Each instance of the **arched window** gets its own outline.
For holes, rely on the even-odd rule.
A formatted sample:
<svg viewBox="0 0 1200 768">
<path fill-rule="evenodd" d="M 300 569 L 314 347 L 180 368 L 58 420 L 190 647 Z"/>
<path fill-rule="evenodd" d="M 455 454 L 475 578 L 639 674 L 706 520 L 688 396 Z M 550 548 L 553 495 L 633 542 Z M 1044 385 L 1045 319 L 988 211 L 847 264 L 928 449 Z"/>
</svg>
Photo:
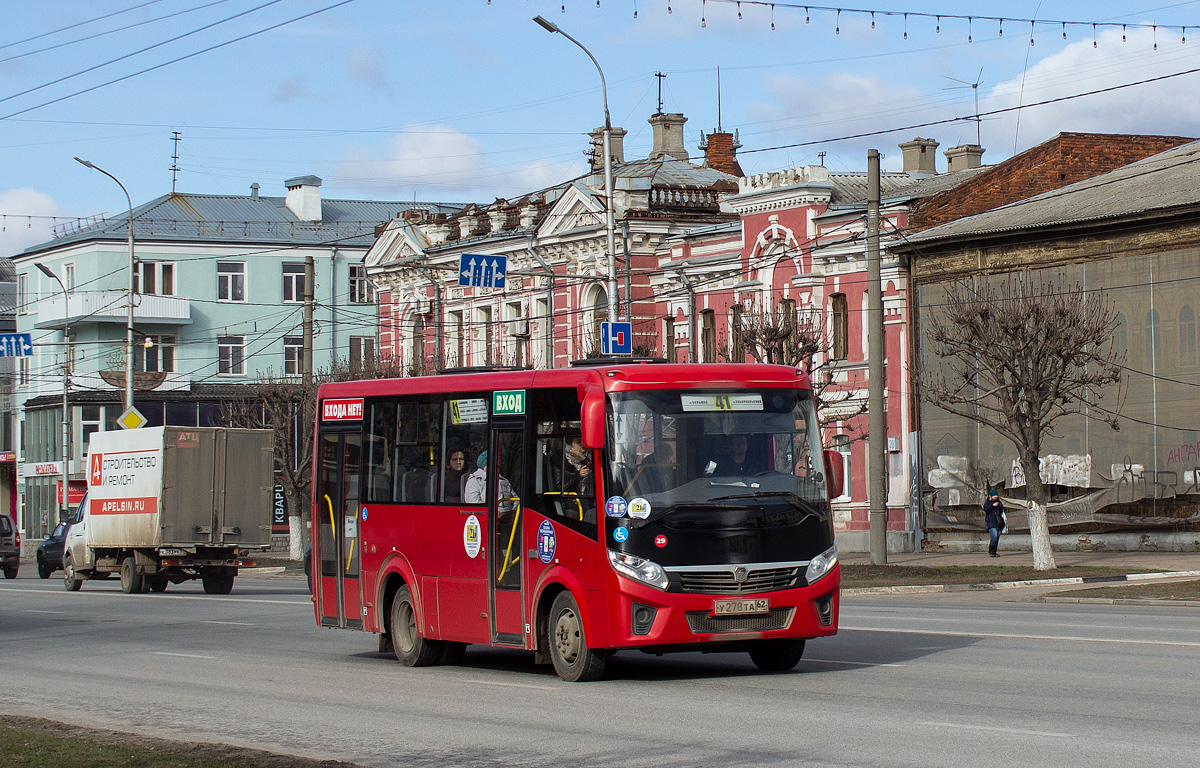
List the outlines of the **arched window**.
<svg viewBox="0 0 1200 768">
<path fill-rule="evenodd" d="M 716 333 L 715 310 L 709 309 L 701 311 L 701 350 L 702 362 L 708 363 L 712 363 L 716 361 Z"/>
<path fill-rule="evenodd" d="M 425 319 L 423 315 L 416 315 L 413 321 L 412 350 L 412 364 L 417 367 L 423 362 L 425 354 Z"/>
<path fill-rule="evenodd" d="M 1146 317 L 1146 324 L 1145 329 L 1147 362 L 1153 365 L 1157 365 L 1161 360 L 1161 326 L 1159 314 L 1156 309 L 1151 309 Z"/>
<path fill-rule="evenodd" d="M 1197 346 L 1195 314 L 1190 305 L 1186 305 L 1180 309 L 1179 318 L 1179 360 L 1181 367 L 1195 367 L 1197 363 Z"/>
<path fill-rule="evenodd" d="M 1127 334 L 1126 321 L 1122 313 L 1118 313 L 1114 319 L 1113 340 L 1113 350 L 1116 355 L 1124 355 L 1127 351 Z"/>
<path fill-rule="evenodd" d="M 832 323 L 830 331 L 831 357 L 836 360 L 845 360 L 848 356 L 848 305 L 846 295 L 841 293 L 831 295 Z"/>
<path fill-rule="evenodd" d="M 601 324 L 608 321 L 608 301 L 606 291 L 602 289 L 598 289 L 593 297 L 592 306 L 592 318 L 593 346 L 598 354 L 601 347 Z"/>
</svg>

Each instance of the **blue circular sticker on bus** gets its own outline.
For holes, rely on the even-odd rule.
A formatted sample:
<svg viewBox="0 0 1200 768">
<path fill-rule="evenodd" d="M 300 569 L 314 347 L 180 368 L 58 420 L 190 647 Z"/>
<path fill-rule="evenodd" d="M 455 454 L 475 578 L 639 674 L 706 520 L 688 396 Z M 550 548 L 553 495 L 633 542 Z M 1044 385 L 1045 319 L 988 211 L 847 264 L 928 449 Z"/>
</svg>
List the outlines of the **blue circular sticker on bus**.
<svg viewBox="0 0 1200 768">
<path fill-rule="evenodd" d="M 364 522 L 368 520 L 368 510 L 364 505 L 361 512 L 361 517 Z"/>
<path fill-rule="evenodd" d="M 622 517 L 626 516 L 628 505 L 626 499 L 621 496 L 612 496 L 607 500 L 605 510 L 606 516 L 611 517 Z"/>
<path fill-rule="evenodd" d="M 613 537 L 615 541 L 620 542 L 626 541 L 629 535 L 628 529 L 624 527 L 616 527 L 613 532 Z"/>
<path fill-rule="evenodd" d="M 540 560 L 544 563 L 548 564 L 553 560 L 556 549 L 556 535 L 552 523 L 547 520 L 543 520 L 539 526 L 537 534 L 537 550 Z"/>
</svg>

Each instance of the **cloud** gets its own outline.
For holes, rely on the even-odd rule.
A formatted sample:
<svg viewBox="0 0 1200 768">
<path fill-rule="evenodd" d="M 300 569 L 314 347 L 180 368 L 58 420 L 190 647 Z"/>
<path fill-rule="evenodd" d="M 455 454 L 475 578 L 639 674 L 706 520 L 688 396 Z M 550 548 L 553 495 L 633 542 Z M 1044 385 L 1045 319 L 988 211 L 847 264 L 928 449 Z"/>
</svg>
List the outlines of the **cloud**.
<svg viewBox="0 0 1200 768">
<path fill-rule="evenodd" d="M 32 216 L 74 219 L 75 215 L 45 193 L 29 188 L 18 188 L 0 192 L 0 210 L 4 215 L 2 230 L 0 234 L 0 257 L 17 255 L 27 247 L 45 242 L 52 238 L 52 220 L 44 218 L 27 218 Z"/>
<path fill-rule="evenodd" d="M 307 78 L 302 75 L 296 75 L 281 82 L 278 86 L 275 94 L 272 99 L 274 102 L 288 104 L 300 101 L 319 98 L 309 87 Z"/>
<path fill-rule="evenodd" d="M 1200 67 L 1200 49 L 1181 42 L 1179 32 L 1169 33 L 1165 29 L 1156 35 L 1150 30 L 1129 30 L 1123 43 L 1121 29 L 1100 32 L 1095 47 L 1091 38 L 1075 42 L 1031 66 L 1024 77 L 1024 94 L 1020 76 L 999 84 L 981 102 L 981 111 L 1049 100 Z M 1017 128 L 1017 115 L 1011 114 L 984 123 L 985 140 L 1004 141 L 1010 152 L 1014 135 L 1020 151 L 1063 131 L 1081 131 L 1196 136 L 1200 133 L 1200 102 L 1194 98 L 1200 72 L 1104 93 L 1021 110 Z"/>
<path fill-rule="evenodd" d="M 493 163 L 480 140 L 449 127 L 423 125 L 402 130 L 382 152 L 362 147 L 349 148 L 336 174 L 340 185 L 360 190 L 377 198 L 383 195 L 401 195 L 406 199 L 415 193 L 419 199 L 490 203 L 494 197 L 514 198 L 530 192 L 560 183 L 581 171 L 577 163 L 538 159 L 500 164 Z"/>
<path fill-rule="evenodd" d="M 374 46 L 364 46 L 356 49 L 351 53 L 349 63 L 349 73 L 351 80 L 361 83 L 378 92 L 391 95 L 394 91 L 393 87 L 387 76 L 383 51 L 379 48 Z"/>
</svg>

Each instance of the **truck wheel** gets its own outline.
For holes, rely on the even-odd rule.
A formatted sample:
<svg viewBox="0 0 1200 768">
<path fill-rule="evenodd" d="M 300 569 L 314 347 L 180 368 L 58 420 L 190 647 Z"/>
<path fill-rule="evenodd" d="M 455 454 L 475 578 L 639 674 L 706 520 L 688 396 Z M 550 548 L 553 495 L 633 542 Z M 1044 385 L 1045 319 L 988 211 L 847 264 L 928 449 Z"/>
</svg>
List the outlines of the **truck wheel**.
<svg viewBox="0 0 1200 768">
<path fill-rule="evenodd" d="M 229 594 L 232 590 L 234 579 L 234 575 L 225 573 L 219 569 L 207 570 L 202 574 L 202 580 L 204 591 L 208 594 Z"/>
<path fill-rule="evenodd" d="M 144 579 L 142 574 L 137 572 L 135 564 L 135 558 L 131 555 L 122 560 L 120 566 L 120 578 L 122 591 L 127 594 L 134 594 L 142 592 Z"/>
<path fill-rule="evenodd" d="M 157 593 L 161 593 L 167 590 L 169 583 L 168 577 L 164 574 L 157 574 L 149 580 L 150 590 Z"/>
<path fill-rule="evenodd" d="M 39 577 L 43 579 L 49 579 L 53 571 L 44 561 L 43 557 L 39 554 L 37 557 L 37 569 Z"/>
<path fill-rule="evenodd" d="M 13 579 L 17 578 L 18 572 L 18 566 L 12 566 L 10 567 L 4 567 L 3 569 L 4 575 L 6 579 Z"/>
<path fill-rule="evenodd" d="M 569 682 L 582 682 L 596 680 L 602 677 L 605 671 L 609 655 L 608 650 L 588 648 L 577 603 L 568 591 L 563 591 L 554 600 L 547 622 L 547 643 L 555 670 L 562 679 Z"/>
<path fill-rule="evenodd" d="M 395 595 L 391 607 L 389 632 L 396 657 L 400 663 L 411 667 L 430 666 L 437 662 L 439 654 L 438 644 L 422 637 L 417 627 L 415 607 L 408 586 L 402 586 Z"/>
<path fill-rule="evenodd" d="M 761 671 L 785 671 L 793 669 L 801 659 L 805 648 L 805 640 L 785 639 L 781 640 L 762 640 L 755 643 L 749 651 L 750 658 Z"/>
<path fill-rule="evenodd" d="M 68 591 L 80 591 L 82 584 L 82 580 L 76 572 L 72 557 L 68 554 L 64 558 L 63 568 L 64 572 L 64 588 Z"/>
</svg>

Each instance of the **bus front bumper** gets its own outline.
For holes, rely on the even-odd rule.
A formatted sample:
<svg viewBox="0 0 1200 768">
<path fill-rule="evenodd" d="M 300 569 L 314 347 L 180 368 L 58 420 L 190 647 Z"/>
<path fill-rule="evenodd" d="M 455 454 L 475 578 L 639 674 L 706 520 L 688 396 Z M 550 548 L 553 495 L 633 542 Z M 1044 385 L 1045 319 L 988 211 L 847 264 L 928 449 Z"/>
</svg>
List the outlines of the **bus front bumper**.
<svg viewBox="0 0 1200 768">
<path fill-rule="evenodd" d="M 618 587 L 614 592 L 616 621 L 611 628 L 610 642 L 614 648 L 645 648 L 649 646 L 697 646 L 693 650 L 706 650 L 702 646 L 708 644 L 731 644 L 761 639 L 800 639 L 835 635 L 838 625 L 840 571 L 840 566 L 812 585 L 777 591 L 746 594 L 706 594 L 663 592 L 622 577 L 617 577 Z"/>
</svg>

